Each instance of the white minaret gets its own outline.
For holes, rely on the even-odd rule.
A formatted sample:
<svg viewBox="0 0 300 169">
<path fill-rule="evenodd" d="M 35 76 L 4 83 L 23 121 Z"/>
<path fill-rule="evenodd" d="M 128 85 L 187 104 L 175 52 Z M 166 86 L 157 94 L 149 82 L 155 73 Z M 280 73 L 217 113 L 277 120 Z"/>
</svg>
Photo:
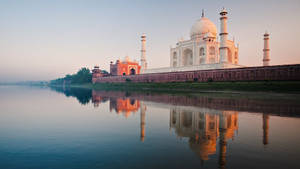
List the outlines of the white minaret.
<svg viewBox="0 0 300 169">
<path fill-rule="evenodd" d="M 226 63 L 228 62 L 227 49 L 228 51 L 227 44 L 227 38 L 228 34 L 227 31 L 227 12 L 224 7 L 220 13 L 221 17 L 220 18 L 221 23 L 220 30 L 220 35 L 219 33 L 220 37 L 220 63 Z"/>
<path fill-rule="evenodd" d="M 144 73 L 144 69 L 145 70 L 147 69 L 146 54 L 146 36 L 144 33 L 141 37 L 141 73 Z"/>
<path fill-rule="evenodd" d="M 269 66 L 270 58 L 269 51 L 270 53 L 269 44 L 269 34 L 266 32 L 264 35 L 264 42 L 263 57 L 263 66 Z"/>
</svg>

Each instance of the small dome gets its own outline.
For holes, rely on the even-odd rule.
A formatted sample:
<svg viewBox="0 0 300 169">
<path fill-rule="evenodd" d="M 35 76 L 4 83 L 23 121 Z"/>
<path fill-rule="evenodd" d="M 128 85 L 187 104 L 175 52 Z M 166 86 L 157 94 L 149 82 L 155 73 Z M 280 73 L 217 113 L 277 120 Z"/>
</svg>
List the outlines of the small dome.
<svg viewBox="0 0 300 169">
<path fill-rule="evenodd" d="M 214 38 L 215 36 L 210 32 L 209 32 L 205 34 L 204 37 L 205 38 Z"/>
<path fill-rule="evenodd" d="M 129 56 L 125 56 L 124 61 L 125 62 L 130 62 L 130 60 Z"/>
<path fill-rule="evenodd" d="M 196 35 L 203 35 L 210 32 L 215 38 L 217 34 L 217 29 L 214 23 L 209 20 L 208 18 L 202 17 L 201 19 L 197 20 L 195 24 L 192 26 L 190 34 L 191 38 L 195 36 Z"/>
</svg>

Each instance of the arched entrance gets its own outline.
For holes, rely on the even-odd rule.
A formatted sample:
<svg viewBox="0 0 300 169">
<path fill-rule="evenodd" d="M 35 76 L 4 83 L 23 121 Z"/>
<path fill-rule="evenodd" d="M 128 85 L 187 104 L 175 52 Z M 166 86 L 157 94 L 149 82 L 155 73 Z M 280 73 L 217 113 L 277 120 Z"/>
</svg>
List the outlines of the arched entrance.
<svg viewBox="0 0 300 169">
<path fill-rule="evenodd" d="M 183 66 L 193 65 L 193 53 L 191 49 L 185 49 L 183 53 Z"/>
<path fill-rule="evenodd" d="M 173 52 L 173 67 L 176 67 L 177 65 L 177 53 L 175 52 Z"/>
<path fill-rule="evenodd" d="M 136 74 L 136 70 L 133 68 L 131 69 L 130 70 L 130 75 L 135 75 Z"/>
</svg>

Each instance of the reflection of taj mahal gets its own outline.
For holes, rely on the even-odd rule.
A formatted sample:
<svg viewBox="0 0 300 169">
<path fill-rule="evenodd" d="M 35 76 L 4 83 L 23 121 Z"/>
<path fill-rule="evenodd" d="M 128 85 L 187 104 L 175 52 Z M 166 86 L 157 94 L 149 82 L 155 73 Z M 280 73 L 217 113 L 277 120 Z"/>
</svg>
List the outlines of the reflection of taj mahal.
<svg viewBox="0 0 300 169">
<path fill-rule="evenodd" d="M 209 158 L 208 156 L 216 153 L 217 141 L 219 137 L 220 151 L 220 159 L 222 159 L 221 163 L 225 164 L 226 148 L 226 143 L 228 139 L 233 139 L 235 133 L 238 129 L 238 113 L 231 111 L 223 111 L 212 113 L 208 113 L 185 111 L 175 109 L 171 109 L 170 114 L 170 127 L 174 129 L 176 134 L 180 137 L 189 137 L 189 145 L 194 152 L 203 160 L 208 160 Z"/>
<path fill-rule="evenodd" d="M 169 126 L 179 138 L 188 138 L 188 143 L 191 150 L 200 158 L 202 162 L 209 160 L 209 156 L 214 155 L 218 153 L 218 163 L 220 168 L 225 168 L 226 164 L 226 158 L 228 141 L 232 139 L 233 140 L 238 130 L 238 111 L 226 111 L 208 108 L 197 107 L 199 108 L 184 106 L 178 106 L 170 105 L 170 109 Z M 136 97 L 126 97 L 121 93 L 115 93 L 116 97 L 112 97 L 112 93 L 108 92 L 94 91 L 92 93 L 94 106 L 99 106 L 99 103 L 109 100 L 110 110 L 114 110 L 118 114 L 122 113 L 126 118 L 132 113 L 139 112 L 140 118 L 140 130 L 139 134 L 141 142 L 144 142 L 146 137 L 146 117 L 147 105 L 150 103 L 134 98 Z M 263 145 L 269 144 L 269 115 L 264 113 L 262 116 L 262 141 Z M 153 97 L 154 100 L 159 98 Z"/>
</svg>

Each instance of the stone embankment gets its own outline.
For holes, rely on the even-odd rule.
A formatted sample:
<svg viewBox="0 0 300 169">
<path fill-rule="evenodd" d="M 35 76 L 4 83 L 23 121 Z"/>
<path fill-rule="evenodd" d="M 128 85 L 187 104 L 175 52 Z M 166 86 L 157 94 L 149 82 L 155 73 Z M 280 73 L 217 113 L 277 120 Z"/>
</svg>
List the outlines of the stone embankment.
<svg viewBox="0 0 300 169">
<path fill-rule="evenodd" d="M 253 67 L 235 68 L 225 69 L 205 70 L 189 71 L 175 72 L 157 73 L 145 74 L 122 76 L 113 76 L 93 78 L 93 83 L 121 83 L 130 81 L 136 83 L 147 83 L 151 82 L 155 83 L 176 82 L 191 82 L 189 81 L 206 82 L 212 81 L 216 82 L 237 81 L 300 81 L 300 64 L 295 64 L 293 65 L 287 65 L 267 66 Z"/>
</svg>

